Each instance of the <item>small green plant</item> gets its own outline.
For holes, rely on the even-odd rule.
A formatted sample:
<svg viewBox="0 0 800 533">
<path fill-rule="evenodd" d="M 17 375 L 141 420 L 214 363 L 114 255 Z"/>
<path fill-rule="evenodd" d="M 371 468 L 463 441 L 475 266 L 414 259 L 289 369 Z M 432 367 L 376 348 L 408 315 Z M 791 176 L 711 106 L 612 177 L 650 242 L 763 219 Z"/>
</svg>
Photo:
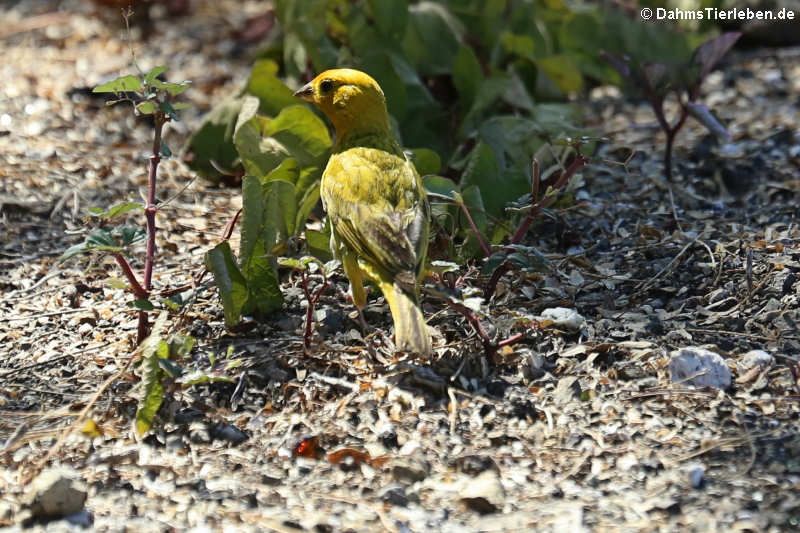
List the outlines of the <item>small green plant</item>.
<svg viewBox="0 0 800 533">
<path fill-rule="evenodd" d="M 168 122 L 179 119 L 177 112 L 189 105 L 175 101 L 178 96 L 188 89 L 189 82 L 172 83 L 159 80 L 167 68 L 163 66 L 156 66 L 145 74 L 139 69 L 134 56 L 133 63 L 139 74 L 122 76 L 95 88 L 93 92 L 114 94 L 116 99 L 106 104 L 111 105 L 121 102 L 131 102 L 136 116 L 147 115 L 152 116 L 154 127 L 152 152 L 149 158 L 147 198 L 144 204 L 132 201 L 123 202 L 106 209 L 94 207 L 89 210 L 89 220 L 97 222 L 97 226 L 84 241 L 68 249 L 61 257 L 61 262 L 79 254 L 98 252 L 110 254 L 120 267 L 128 283 L 127 287 L 136 297 L 131 305 L 139 310 L 139 319 L 137 331 L 137 345 L 141 344 L 149 333 L 148 312 L 155 308 L 152 298 L 152 277 L 156 253 L 156 214 L 159 208 L 156 204 L 157 178 L 159 162 L 173 153 L 163 139 L 163 128 Z M 143 275 L 136 275 L 129 260 L 131 247 L 143 240 L 146 242 Z M 117 225 L 116 221 L 135 211 L 144 213 L 145 229 L 137 226 Z"/>
<path fill-rule="evenodd" d="M 706 77 L 742 35 L 738 32 L 728 32 L 711 39 L 696 48 L 689 60 L 677 63 L 652 60 L 643 60 L 627 55 L 618 55 L 606 52 L 602 55 L 621 75 L 630 86 L 641 94 L 651 107 L 659 124 L 666 136 L 664 155 L 664 172 L 667 179 L 672 180 L 672 152 L 675 138 L 689 116 L 693 117 L 717 137 L 726 141 L 730 141 L 730 134 L 704 104 L 698 103 L 701 85 Z M 670 123 L 665 113 L 664 104 L 671 95 L 675 98 L 679 106 L 678 116 Z"/>
</svg>

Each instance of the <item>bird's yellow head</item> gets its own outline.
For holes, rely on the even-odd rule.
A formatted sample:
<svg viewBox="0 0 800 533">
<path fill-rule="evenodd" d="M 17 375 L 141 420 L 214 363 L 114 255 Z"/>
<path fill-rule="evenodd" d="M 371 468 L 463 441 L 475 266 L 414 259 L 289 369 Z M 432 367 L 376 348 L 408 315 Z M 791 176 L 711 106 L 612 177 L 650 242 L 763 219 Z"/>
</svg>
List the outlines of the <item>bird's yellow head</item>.
<svg viewBox="0 0 800 533">
<path fill-rule="evenodd" d="M 384 94 L 377 82 L 364 72 L 352 69 L 335 69 L 325 71 L 293 94 L 318 106 L 331 121 L 340 137 L 352 134 L 382 133 L 390 131 Z"/>
</svg>

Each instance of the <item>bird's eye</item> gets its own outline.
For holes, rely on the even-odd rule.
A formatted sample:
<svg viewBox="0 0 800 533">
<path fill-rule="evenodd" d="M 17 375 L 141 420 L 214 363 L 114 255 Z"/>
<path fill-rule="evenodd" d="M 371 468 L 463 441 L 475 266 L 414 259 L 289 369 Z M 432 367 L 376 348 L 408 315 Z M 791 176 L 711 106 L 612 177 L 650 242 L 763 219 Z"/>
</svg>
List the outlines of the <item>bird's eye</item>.
<svg viewBox="0 0 800 533">
<path fill-rule="evenodd" d="M 333 88 L 333 83 L 331 80 L 325 79 L 327 80 L 323 80 L 320 84 L 320 88 L 323 93 L 327 93 L 331 91 Z"/>
</svg>

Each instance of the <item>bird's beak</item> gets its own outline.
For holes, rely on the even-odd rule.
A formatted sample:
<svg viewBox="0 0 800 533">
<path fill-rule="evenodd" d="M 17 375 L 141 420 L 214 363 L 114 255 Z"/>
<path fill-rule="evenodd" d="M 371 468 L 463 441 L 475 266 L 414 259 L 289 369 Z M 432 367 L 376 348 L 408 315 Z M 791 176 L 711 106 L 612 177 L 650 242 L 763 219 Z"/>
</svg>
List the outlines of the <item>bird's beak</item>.
<svg viewBox="0 0 800 533">
<path fill-rule="evenodd" d="M 294 96 L 299 97 L 307 101 L 313 101 L 313 87 L 311 82 L 309 82 L 293 94 Z"/>
</svg>

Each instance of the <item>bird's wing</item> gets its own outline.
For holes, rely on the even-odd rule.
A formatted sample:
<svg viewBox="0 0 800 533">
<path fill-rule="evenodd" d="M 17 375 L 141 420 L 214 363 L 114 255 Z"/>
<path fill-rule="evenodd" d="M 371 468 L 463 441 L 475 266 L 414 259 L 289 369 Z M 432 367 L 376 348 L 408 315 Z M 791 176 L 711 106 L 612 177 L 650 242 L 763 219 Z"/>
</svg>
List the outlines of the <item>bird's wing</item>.
<svg viewBox="0 0 800 533">
<path fill-rule="evenodd" d="M 427 244 L 427 201 L 416 171 L 404 159 L 384 151 L 370 148 L 354 148 L 332 156 L 324 173 L 321 194 L 334 229 L 341 239 L 360 259 L 368 261 L 395 278 L 409 272 L 416 273 L 424 255 Z"/>
</svg>

